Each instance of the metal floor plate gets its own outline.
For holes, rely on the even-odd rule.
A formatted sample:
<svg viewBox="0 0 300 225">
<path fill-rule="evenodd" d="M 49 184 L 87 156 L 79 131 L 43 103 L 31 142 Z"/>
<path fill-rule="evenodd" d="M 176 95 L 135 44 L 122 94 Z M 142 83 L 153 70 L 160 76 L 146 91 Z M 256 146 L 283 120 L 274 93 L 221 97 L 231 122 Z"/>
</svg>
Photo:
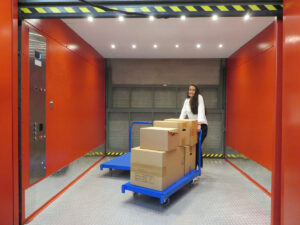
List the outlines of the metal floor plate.
<svg viewBox="0 0 300 225">
<path fill-rule="evenodd" d="M 161 207 L 158 199 L 140 195 L 134 198 L 131 192 L 121 193 L 121 185 L 125 183 L 129 180 L 129 172 L 116 170 L 111 173 L 107 171 L 99 172 L 98 166 L 93 169 L 77 183 L 66 192 L 33 220 L 29 225 L 128 225 L 158 225 L 162 224 L 167 225 L 193 225 L 197 224 L 206 225 L 264 225 L 270 224 L 271 199 L 222 159 L 204 159 L 204 166 L 200 180 L 191 188 L 185 187 L 173 195 L 169 207 Z"/>
</svg>

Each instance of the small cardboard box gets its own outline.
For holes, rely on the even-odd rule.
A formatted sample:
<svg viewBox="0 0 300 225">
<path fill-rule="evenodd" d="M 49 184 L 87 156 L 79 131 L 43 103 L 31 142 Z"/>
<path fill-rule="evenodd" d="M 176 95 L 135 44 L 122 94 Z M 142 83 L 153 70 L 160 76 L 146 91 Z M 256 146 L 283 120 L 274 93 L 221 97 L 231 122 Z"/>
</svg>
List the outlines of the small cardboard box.
<svg viewBox="0 0 300 225">
<path fill-rule="evenodd" d="M 195 163 L 196 157 L 196 145 L 192 145 L 194 146 L 184 146 L 185 163 L 184 172 L 185 175 L 191 171 L 195 169 L 196 161 Z"/>
<path fill-rule="evenodd" d="M 182 119 L 170 118 L 172 119 L 167 119 L 164 121 L 177 121 L 186 122 L 187 124 L 187 141 L 188 143 L 186 144 L 192 146 L 198 143 L 198 138 L 197 134 L 198 126 L 198 122 L 197 120 L 187 119 Z"/>
<path fill-rule="evenodd" d="M 160 127 L 173 128 L 177 128 L 179 133 L 179 141 L 178 145 L 180 146 L 184 146 L 189 144 L 189 142 L 187 130 L 188 123 L 187 122 L 177 121 L 163 121 L 155 120 L 153 124 L 154 127 Z"/>
<path fill-rule="evenodd" d="M 130 180 L 131 184 L 149 188 L 156 190 L 163 190 L 184 176 L 184 151 L 176 149 L 171 151 L 159 151 L 144 149 L 139 148 L 141 147 L 137 147 L 132 149 L 131 154 L 131 165 Z"/>
<path fill-rule="evenodd" d="M 165 151 L 175 150 L 179 142 L 179 138 L 178 129 L 174 128 L 149 127 L 145 127 L 147 128 L 141 128 L 140 131 L 140 147 L 143 149 L 147 149 Z"/>
</svg>

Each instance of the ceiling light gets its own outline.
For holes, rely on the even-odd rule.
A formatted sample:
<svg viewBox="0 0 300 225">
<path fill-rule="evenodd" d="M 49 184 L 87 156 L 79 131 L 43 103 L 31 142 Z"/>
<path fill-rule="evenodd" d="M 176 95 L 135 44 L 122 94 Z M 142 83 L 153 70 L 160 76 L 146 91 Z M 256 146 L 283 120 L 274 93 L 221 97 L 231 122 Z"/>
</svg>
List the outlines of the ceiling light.
<svg viewBox="0 0 300 225">
<path fill-rule="evenodd" d="M 223 44 L 219 44 L 219 48 L 223 48 Z"/>
<path fill-rule="evenodd" d="M 151 15 L 150 17 L 149 15 L 149 20 L 152 21 L 154 21 L 155 17 Z"/>
<path fill-rule="evenodd" d="M 134 43 L 132 46 L 133 49 L 136 49 L 136 45 Z"/>
<path fill-rule="evenodd" d="M 176 43 L 175 48 L 179 48 L 179 44 L 177 44 Z"/>
<path fill-rule="evenodd" d="M 158 47 L 156 43 L 155 45 L 154 43 L 153 48 L 157 48 Z"/>
<path fill-rule="evenodd" d="M 186 16 L 184 15 L 183 15 L 179 18 L 182 20 L 186 20 Z"/>
<path fill-rule="evenodd" d="M 197 44 L 196 47 L 199 48 L 202 46 L 199 44 Z"/>
<path fill-rule="evenodd" d="M 93 22 L 94 18 L 92 16 L 88 16 L 87 18 L 89 22 Z"/>
<path fill-rule="evenodd" d="M 124 16 L 120 16 L 119 15 L 118 20 L 122 22 L 123 20 L 124 22 Z"/>
<path fill-rule="evenodd" d="M 212 14 L 212 20 L 214 21 L 218 20 L 218 15 L 214 14 L 213 16 Z"/>
<path fill-rule="evenodd" d="M 247 13 L 244 17 L 245 22 L 246 21 L 250 19 L 250 15 Z"/>
<path fill-rule="evenodd" d="M 111 47 L 113 49 L 117 48 L 116 47 L 115 44 L 112 44 Z"/>
</svg>

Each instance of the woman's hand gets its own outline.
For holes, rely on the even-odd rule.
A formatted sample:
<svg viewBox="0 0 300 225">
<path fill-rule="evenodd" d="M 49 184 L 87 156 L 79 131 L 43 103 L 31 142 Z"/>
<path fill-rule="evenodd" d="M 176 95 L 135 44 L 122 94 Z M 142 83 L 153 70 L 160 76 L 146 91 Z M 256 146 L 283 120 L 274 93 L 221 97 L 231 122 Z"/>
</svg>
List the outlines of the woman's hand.
<svg viewBox="0 0 300 225">
<path fill-rule="evenodd" d="M 198 132 L 200 132 L 201 128 L 201 124 L 198 124 Z"/>
</svg>

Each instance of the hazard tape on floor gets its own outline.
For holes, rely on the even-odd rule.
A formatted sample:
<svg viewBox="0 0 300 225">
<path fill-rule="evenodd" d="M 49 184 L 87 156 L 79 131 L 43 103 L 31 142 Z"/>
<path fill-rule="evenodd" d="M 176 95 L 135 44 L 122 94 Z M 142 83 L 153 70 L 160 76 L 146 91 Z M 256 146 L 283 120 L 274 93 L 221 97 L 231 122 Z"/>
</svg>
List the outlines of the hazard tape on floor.
<svg viewBox="0 0 300 225">
<path fill-rule="evenodd" d="M 84 156 L 103 156 L 105 154 L 107 156 L 113 157 L 116 156 L 120 156 L 127 153 L 128 152 L 107 152 L 106 154 L 102 152 L 92 152 L 88 153 Z M 224 158 L 224 154 L 217 154 L 211 153 L 213 154 L 208 153 L 208 154 L 205 153 L 201 155 L 203 156 L 201 157 L 206 158 Z M 226 154 L 227 158 L 234 159 L 248 159 L 247 157 L 241 154 Z"/>
<path fill-rule="evenodd" d="M 224 154 L 202 154 L 202 157 L 205 158 L 224 158 Z M 107 156 L 113 157 L 114 156 L 120 156 L 127 153 L 128 152 L 107 152 L 106 155 Z M 105 154 L 102 152 L 90 152 L 92 153 L 88 153 L 84 156 L 102 156 Z"/>
<path fill-rule="evenodd" d="M 227 158 L 236 159 L 249 159 L 247 157 L 241 154 L 227 154 L 227 156 L 226 154 Z"/>
<path fill-rule="evenodd" d="M 202 157 L 205 158 L 224 158 L 224 155 L 222 154 L 202 154 Z"/>
<path fill-rule="evenodd" d="M 264 16 L 281 15 L 283 6 L 283 5 L 279 3 L 277 4 L 235 4 L 205 5 L 201 4 L 167 5 L 146 5 L 142 6 L 138 5 L 120 6 L 105 6 L 111 9 L 134 13 L 140 13 L 158 16 L 162 16 L 177 17 L 183 13 L 188 16 L 209 16 L 216 13 L 222 16 L 235 16 L 242 15 L 249 12 L 252 15 Z M 20 6 L 19 8 L 23 18 L 64 17 L 85 17 L 88 15 L 92 15 L 96 17 L 116 17 L 116 12 L 107 11 L 93 6 L 70 6 L 62 6 L 58 7 L 52 6 L 28 7 Z"/>
<path fill-rule="evenodd" d="M 108 152 L 107 151 L 106 156 L 120 156 L 126 153 L 124 152 Z M 102 152 L 91 152 L 84 155 L 87 156 L 102 156 L 106 154 Z"/>
<path fill-rule="evenodd" d="M 102 152 L 92 152 L 85 154 L 85 156 L 102 156 L 105 154 Z"/>
</svg>

